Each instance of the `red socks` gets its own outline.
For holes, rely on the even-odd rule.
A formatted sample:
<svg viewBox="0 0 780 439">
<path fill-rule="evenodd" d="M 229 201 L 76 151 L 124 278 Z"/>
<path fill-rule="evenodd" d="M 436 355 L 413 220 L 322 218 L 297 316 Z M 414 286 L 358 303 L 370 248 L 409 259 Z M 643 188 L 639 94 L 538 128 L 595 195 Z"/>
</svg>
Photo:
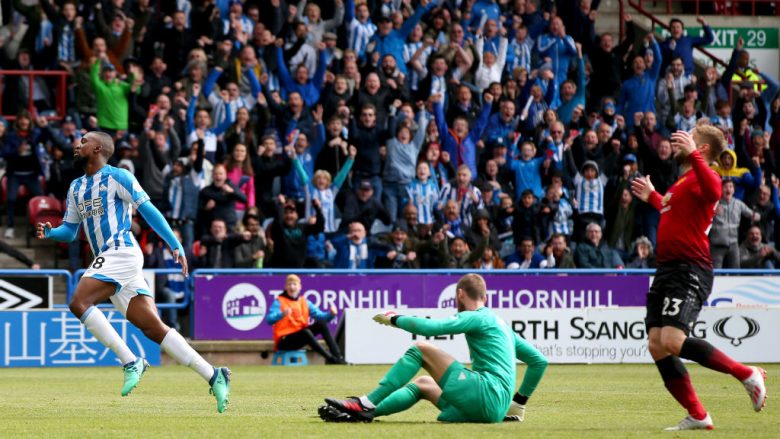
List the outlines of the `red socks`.
<svg viewBox="0 0 780 439">
<path fill-rule="evenodd" d="M 681 405 L 685 408 L 692 417 L 698 420 L 704 419 L 707 415 L 706 411 L 701 403 L 691 382 L 687 371 L 679 358 L 674 356 L 668 356 L 655 362 L 667 389 L 678 402 Z"/>
<path fill-rule="evenodd" d="M 704 340 L 690 337 L 687 337 L 680 350 L 680 357 L 696 362 L 708 368 L 724 373 L 729 374 L 742 381 L 750 377 L 752 373 L 752 369 L 745 365 L 736 361 Z"/>
</svg>

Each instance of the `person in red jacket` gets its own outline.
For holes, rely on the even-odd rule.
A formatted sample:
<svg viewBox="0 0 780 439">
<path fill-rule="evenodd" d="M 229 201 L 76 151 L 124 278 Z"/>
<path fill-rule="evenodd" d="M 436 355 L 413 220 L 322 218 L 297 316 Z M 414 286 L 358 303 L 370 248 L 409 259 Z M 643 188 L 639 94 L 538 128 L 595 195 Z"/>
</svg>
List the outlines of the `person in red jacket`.
<svg viewBox="0 0 780 439">
<path fill-rule="evenodd" d="M 302 284 L 300 279 L 297 275 L 291 274 L 286 279 L 284 292 L 278 296 L 271 306 L 267 318 L 269 324 L 273 325 L 275 351 L 284 351 L 297 350 L 307 345 L 325 358 L 327 364 L 346 364 L 338 346 L 329 330 L 327 322 L 333 319 L 337 314 L 337 309 L 333 306 L 327 311 L 322 311 L 310 301 L 301 295 Z M 328 350 L 323 349 L 316 338 L 320 334 L 326 342 Z M 315 322 L 309 325 L 310 316 Z"/>
</svg>

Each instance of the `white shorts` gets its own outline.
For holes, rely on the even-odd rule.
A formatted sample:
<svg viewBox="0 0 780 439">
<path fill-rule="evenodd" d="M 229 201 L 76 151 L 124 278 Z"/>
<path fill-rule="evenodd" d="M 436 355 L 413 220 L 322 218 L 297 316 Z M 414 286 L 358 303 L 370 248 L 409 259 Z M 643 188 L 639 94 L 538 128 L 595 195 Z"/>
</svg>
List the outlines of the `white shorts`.
<svg viewBox="0 0 780 439">
<path fill-rule="evenodd" d="M 89 277 L 115 285 L 115 293 L 110 299 L 114 305 L 124 316 L 131 299 L 140 294 L 154 298 L 148 285 L 143 275 L 143 255 L 138 247 L 121 247 L 117 249 L 112 248 L 105 251 L 93 260 L 83 277 Z"/>
</svg>

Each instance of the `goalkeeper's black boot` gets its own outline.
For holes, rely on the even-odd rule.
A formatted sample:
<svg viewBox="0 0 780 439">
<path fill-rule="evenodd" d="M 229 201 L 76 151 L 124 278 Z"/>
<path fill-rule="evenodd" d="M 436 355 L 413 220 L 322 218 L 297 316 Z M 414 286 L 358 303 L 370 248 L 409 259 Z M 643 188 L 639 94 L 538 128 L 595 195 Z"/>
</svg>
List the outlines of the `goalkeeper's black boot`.
<svg viewBox="0 0 780 439">
<path fill-rule="evenodd" d="M 351 397 L 342 400 L 330 398 L 325 398 L 325 402 L 330 406 L 335 408 L 342 412 L 349 414 L 351 418 L 355 419 L 356 422 L 372 422 L 374 418 L 374 408 L 369 408 L 363 405 L 358 397 Z"/>
<path fill-rule="evenodd" d="M 323 405 L 318 408 L 318 414 L 320 418 L 326 422 L 340 423 L 349 422 L 358 422 L 348 414 L 328 405 Z"/>
</svg>

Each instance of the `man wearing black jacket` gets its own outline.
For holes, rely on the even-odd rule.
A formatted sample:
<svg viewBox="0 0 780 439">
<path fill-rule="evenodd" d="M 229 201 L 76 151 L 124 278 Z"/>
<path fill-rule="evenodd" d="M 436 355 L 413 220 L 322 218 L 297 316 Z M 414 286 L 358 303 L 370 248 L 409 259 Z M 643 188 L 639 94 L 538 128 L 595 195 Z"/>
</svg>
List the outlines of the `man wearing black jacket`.
<svg viewBox="0 0 780 439">
<path fill-rule="evenodd" d="M 273 248 L 273 254 L 269 266 L 276 268 L 303 268 L 306 257 L 307 242 L 310 235 L 316 235 L 322 233 L 324 229 L 324 220 L 320 206 L 319 200 L 313 198 L 312 203 L 316 216 L 308 218 L 305 223 L 298 223 L 299 216 L 293 200 L 286 200 L 283 195 L 279 195 L 277 205 L 277 215 L 270 227 L 270 244 Z"/>
<path fill-rule="evenodd" d="M 276 216 L 276 209 L 274 202 L 272 189 L 275 178 L 289 174 L 292 164 L 292 162 L 287 153 L 283 154 L 275 154 L 276 148 L 276 138 L 272 135 L 266 135 L 261 140 L 256 155 L 252 155 L 251 159 L 254 175 L 255 193 L 257 198 L 256 202 L 262 213 L 265 218 L 272 218 Z"/>
<path fill-rule="evenodd" d="M 382 182 L 381 177 L 382 159 L 386 152 L 384 142 L 387 136 L 386 132 L 377 125 L 377 108 L 369 103 L 361 107 L 358 122 L 353 122 L 349 130 L 350 134 L 349 144 L 357 146 L 358 150 L 353 169 L 353 181 L 368 180 L 373 188 L 373 197 L 377 200 L 382 200 Z M 370 231 L 370 223 L 365 227 Z"/>
</svg>

